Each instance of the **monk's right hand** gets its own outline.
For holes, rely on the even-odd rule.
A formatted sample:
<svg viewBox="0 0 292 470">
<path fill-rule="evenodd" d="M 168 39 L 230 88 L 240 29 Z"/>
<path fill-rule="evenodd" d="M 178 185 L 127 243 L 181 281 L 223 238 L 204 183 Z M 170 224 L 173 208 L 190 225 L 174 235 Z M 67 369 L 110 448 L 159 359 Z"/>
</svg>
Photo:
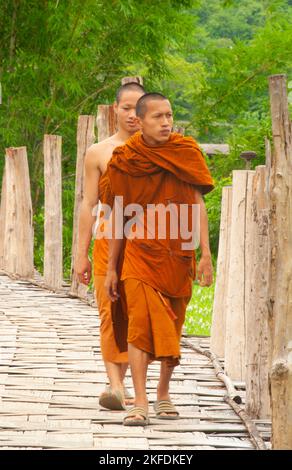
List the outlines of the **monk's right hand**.
<svg viewBox="0 0 292 470">
<path fill-rule="evenodd" d="M 104 286 L 108 296 L 111 300 L 113 302 L 115 302 L 118 298 L 119 297 L 118 290 L 117 285 L 118 287 L 118 276 L 116 271 L 114 270 L 108 270 L 106 277 Z"/>
<path fill-rule="evenodd" d="M 79 282 L 83 284 L 88 285 L 90 281 L 91 277 L 92 268 L 91 263 L 88 257 L 86 256 L 77 256 L 76 261 L 74 267 L 74 271 L 76 272 L 78 279 Z"/>
</svg>

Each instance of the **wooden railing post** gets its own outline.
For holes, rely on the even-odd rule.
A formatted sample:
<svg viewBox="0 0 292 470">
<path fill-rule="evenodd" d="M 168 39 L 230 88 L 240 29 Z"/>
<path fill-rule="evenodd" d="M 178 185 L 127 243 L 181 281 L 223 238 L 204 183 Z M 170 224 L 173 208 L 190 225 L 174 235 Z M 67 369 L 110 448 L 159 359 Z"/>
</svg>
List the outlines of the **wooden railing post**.
<svg viewBox="0 0 292 470">
<path fill-rule="evenodd" d="M 248 232 L 250 228 L 250 217 L 249 213 L 251 202 L 252 184 L 255 172 L 246 170 L 234 170 L 233 175 L 232 206 L 230 241 L 230 257 L 227 296 L 226 309 L 226 326 L 225 349 L 225 371 L 232 379 L 241 381 L 245 380 L 246 358 L 246 286 L 247 280 L 246 247 L 245 245 Z"/>
<path fill-rule="evenodd" d="M 71 283 L 70 294 L 82 298 L 86 298 L 86 295 L 88 288 L 85 284 L 79 283 L 78 278 L 74 270 L 74 265 L 77 253 L 79 225 L 80 208 L 83 196 L 84 174 L 84 161 L 87 148 L 95 142 L 95 115 L 82 115 L 78 117 L 77 136 L 77 160 L 76 165 L 75 188 L 74 214 L 73 225 L 72 250 L 71 275 Z"/>
<path fill-rule="evenodd" d="M 5 167 L 1 201 L 1 214 L 4 218 L 1 224 L 4 230 L 2 241 L 2 263 L 3 267 L 7 272 L 18 275 L 25 278 L 32 278 L 34 274 L 33 253 L 33 239 L 32 208 L 29 172 L 26 147 L 6 149 Z"/>
<path fill-rule="evenodd" d="M 126 77 L 122 78 L 121 83 L 123 85 L 134 82 L 139 84 L 143 85 L 143 78 L 140 76 L 129 76 L 131 77 Z"/>
<path fill-rule="evenodd" d="M 272 416 L 272 449 L 292 449 L 292 443 L 292 260 L 292 138 L 291 123 L 289 117 L 286 79 L 284 75 L 274 75 L 269 78 L 273 141 L 273 150 L 271 162 L 270 185 L 270 242 L 269 307 L 272 343 L 272 364 L 270 372 Z"/>
<path fill-rule="evenodd" d="M 114 105 L 98 105 L 98 112 L 96 121 L 98 132 L 98 142 L 102 141 L 114 134 L 117 130 L 116 125 L 116 116 L 114 110 Z"/>
<path fill-rule="evenodd" d="M 221 215 L 219 245 L 218 251 L 216 280 L 212 319 L 210 346 L 211 351 L 221 358 L 224 358 L 225 350 L 226 311 L 227 293 L 229 274 L 230 250 L 230 237 L 231 219 L 232 197 L 232 186 L 223 187 L 222 194 Z"/>
<path fill-rule="evenodd" d="M 63 260 L 62 249 L 63 245 L 62 238 L 62 182 L 61 159 L 61 153 L 62 137 L 55 135 L 45 135 L 43 148 L 44 154 L 45 209 L 44 240 L 44 280 L 46 284 L 54 289 L 58 289 L 62 287 L 63 279 Z"/>
<path fill-rule="evenodd" d="M 270 419 L 270 403 L 268 381 L 270 340 L 268 326 L 268 282 L 269 260 L 269 212 L 267 184 L 267 168 L 263 166 L 257 166 L 252 191 L 252 201 L 249 236 L 246 243 L 247 288 L 246 305 L 246 411 L 253 419 Z"/>
</svg>

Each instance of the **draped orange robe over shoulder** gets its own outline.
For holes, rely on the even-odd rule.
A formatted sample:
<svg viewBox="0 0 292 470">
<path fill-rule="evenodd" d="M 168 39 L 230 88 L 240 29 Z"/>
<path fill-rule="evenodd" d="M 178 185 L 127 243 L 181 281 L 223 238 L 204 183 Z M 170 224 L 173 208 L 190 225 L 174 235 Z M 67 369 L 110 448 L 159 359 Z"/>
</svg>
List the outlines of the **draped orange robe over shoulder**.
<svg viewBox="0 0 292 470">
<path fill-rule="evenodd" d="M 128 321 L 128 341 L 138 348 L 148 352 L 153 359 L 167 358 L 169 365 L 179 364 L 180 350 L 180 337 L 187 304 L 190 299 L 192 291 L 192 281 L 195 277 L 195 250 L 183 249 L 182 244 L 183 240 L 179 231 L 177 239 L 171 238 L 169 231 L 170 227 L 168 220 L 166 239 L 161 239 L 155 229 L 151 235 L 152 239 L 147 235 L 143 238 L 127 239 L 121 276 L 126 296 Z M 166 206 L 171 203 L 178 207 L 183 204 L 188 208 L 188 216 L 192 217 L 191 207 L 196 201 L 196 192 L 198 188 L 203 195 L 214 189 L 214 183 L 199 146 L 192 137 L 186 137 L 173 132 L 166 143 L 154 147 L 146 144 L 139 131 L 127 141 L 125 145 L 116 148 L 107 168 L 111 194 L 115 196 L 122 196 L 124 209 L 130 204 L 138 204 L 144 208 L 141 218 L 147 228 L 147 208 L 149 204 L 162 204 Z"/>
<path fill-rule="evenodd" d="M 109 249 L 107 238 L 97 238 L 94 240 L 93 253 L 93 268 L 96 297 L 101 322 L 100 325 L 100 338 L 101 352 L 104 360 L 109 362 L 120 363 L 124 363 L 128 362 L 127 345 L 127 335 L 128 319 L 126 313 L 126 308 L 125 295 L 123 295 L 123 287 L 120 283 L 119 288 L 121 295 L 118 302 L 112 303 L 108 297 L 104 287 L 105 278 L 107 270 Z M 106 171 L 99 179 L 98 189 L 99 199 L 101 203 L 106 203 L 111 206 L 113 202 L 111 193 L 109 192 L 108 175 Z M 121 253 L 119 268 L 119 274 L 121 272 L 123 253 Z"/>
</svg>

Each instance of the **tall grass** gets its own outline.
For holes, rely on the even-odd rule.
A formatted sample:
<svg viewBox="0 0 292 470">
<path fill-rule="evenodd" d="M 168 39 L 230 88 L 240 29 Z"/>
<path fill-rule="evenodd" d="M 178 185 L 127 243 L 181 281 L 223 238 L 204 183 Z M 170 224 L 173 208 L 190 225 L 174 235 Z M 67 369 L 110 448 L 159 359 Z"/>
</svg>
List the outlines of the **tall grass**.
<svg viewBox="0 0 292 470">
<path fill-rule="evenodd" d="M 212 312 L 214 296 L 215 284 L 215 279 L 213 283 L 210 287 L 202 287 L 197 284 L 194 284 L 193 287 L 192 297 L 187 308 L 185 324 L 186 332 L 192 335 L 206 336 L 210 336 L 211 325 L 212 319 Z"/>
</svg>

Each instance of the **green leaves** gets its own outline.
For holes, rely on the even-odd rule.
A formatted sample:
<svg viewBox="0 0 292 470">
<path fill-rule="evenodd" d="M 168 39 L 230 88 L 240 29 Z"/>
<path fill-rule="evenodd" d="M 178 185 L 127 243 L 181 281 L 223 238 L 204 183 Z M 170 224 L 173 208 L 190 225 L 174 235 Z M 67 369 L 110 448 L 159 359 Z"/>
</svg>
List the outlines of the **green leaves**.
<svg viewBox="0 0 292 470">
<path fill-rule="evenodd" d="M 168 74 L 165 57 L 166 50 L 170 47 L 180 47 L 185 40 L 184 31 L 189 15 L 185 8 L 194 5 L 193 1 L 149 0 L 73 0 L 69 2 L 50 0 L 43 2 L 28 0 L 5 2 L 0 0 L 0 79 L 2 86 L 2 103 L 0 107 L 0 145 L 3 156 L 5 147 L 27 145 L 31 173 L 33 205 L 36 225 L 41 219 L 43 193 L 42 182 L 43 178 L 42 143 L 44 133 L 57 133 L 63 137 L 63 155 L 69 156 L 69 161 L 63 162 L 63 175 L 74 173 L 76 157 L 76 129 L 78 114 L 96 114 L 97 104 L 112 102 L 121 79 L 131 67 L 134 75 L 141 74 L 142 67 L 146 82 L 163 78 Z M 73 199 L 67 197 L 69 191 L 74 191 L 66 186 L 64 190 L 64 212 L 66 223 L 64 233 L 67 249 L 64 259 L 68 260 L 71 245 L 72 225 Z M 42 231 L 38 229 L 35 237 L 37 249 L 42 249 Z M 0 162 L 0 179 L 2 175 L 4 158 Z M 41 254 L 37 259 L 38 265 L 42 260 Z"/>
<path fill-rule="evenodd" d="M 0 79 L 2 87 L 2 103 L 0 107 L 0 145 L 3 156 L 5 147 L 27 145 L 30 164 L 35 214 L 41 211 L 42 191 L 37 189 L 42 180 L 42 141 L 44 133 L 57 133 L 63 136 L 63 155 L 69 157 L 63 165 L 63 176 L 73 174 L 75 170 L 77 118 L 79 114 L 95 114 L 98 104 L 112 102 L 122 77 L 126 75 L 143 75 L 147 90 L 158 90 L 169 96 L 173 105 L 176 121 L 181 123 L 199 142 L 229 143 L 232 152 L 228 157 L 216 156 L 209 162 L 217 187 L 206 199 L 210 217 L 210 236 L 213 253 L 217 251 L 222 184 L 230 178 L 232 169 L 245 167 L 239 155 L 242 150 L 255 150 L 259 156 L 254 164 L 264 163 L 264 137 L 270 133 L 268 86 L 267 76 L 276 73 L 287 73 L 289 82 L 288 99 L 292 104 L 292 61 L 291 57 L 292 37 L 289 21 L 292 3 L 288 0 L 163 0 L 73 0 L 69 2 L 53 0 L 42 2 L 31 0 L 8 2 L 0 0 Z M 64 197 L 64 213 L 73 212 L 73 198 Z M 70 245 L 71 220 L 66 216 L 68 227 L 66 242 Z M 0 178 L 4 159 L 0 160 Z M 37 241 L 41 245 L 41 233 Z"/>
</svg>

